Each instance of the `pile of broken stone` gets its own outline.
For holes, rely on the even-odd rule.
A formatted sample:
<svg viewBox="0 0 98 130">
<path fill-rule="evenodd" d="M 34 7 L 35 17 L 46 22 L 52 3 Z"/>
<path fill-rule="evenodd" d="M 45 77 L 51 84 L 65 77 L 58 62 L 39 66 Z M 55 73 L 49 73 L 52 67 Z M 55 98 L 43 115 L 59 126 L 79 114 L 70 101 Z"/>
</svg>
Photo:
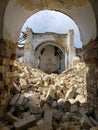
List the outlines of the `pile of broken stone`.
<svg viewBox="0 0 98 130">
<path fill-rule="evenodd" d="M 64 71 L 60 74 L 59 75 L 55 74 L 47 74 L 42 71 L 38 69 L 31 68 L 27 66 L 23 63 L 15 62 L 15 66 L 17 66 L 17 70 L 15 74 L 15 80 L 13 84 L 12 97 L 12 98 L 9 103 L 8 110 L 9 110 L 5 115 L 4 119 L 6 123 L 5 122 L 4 126 L 0 124 L 1 125 L 1 129 L 0 130 L 98 130 L 98 124 L 96 120 L 90 115 L 88 113 L 89 108 L 87 104 L 87 95 L 86 78 L 86 74 L 88 70 L 88 69 L 85 64 L 80 62 L 74 65 L 68 70 Z"/>
</svg>

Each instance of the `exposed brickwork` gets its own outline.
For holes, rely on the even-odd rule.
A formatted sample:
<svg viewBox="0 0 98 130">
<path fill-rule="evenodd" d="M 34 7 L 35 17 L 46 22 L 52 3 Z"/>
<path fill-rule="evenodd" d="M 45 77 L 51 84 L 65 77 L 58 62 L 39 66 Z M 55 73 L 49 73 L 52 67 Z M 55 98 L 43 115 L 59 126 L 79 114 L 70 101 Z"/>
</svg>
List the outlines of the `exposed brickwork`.
<svg viewBox="0 0 98 130">
<path fill-rule="evenodd" d="M 90 111 L 93 115 L 98 121 L 98 41 L 91 41 L 91 42 L 87 44 L 87 45 L 83 47 L 84 59 L 89 68 L 89 70 L 86 77 L 87 79 L 87 84 L 88 96 L 88 100 Z"/>
<path fill-rule="evenodd" d="M 14 66 L 14 62 L 16 50 L 16 46 L 17 48 L 16 44 L 15 44 L 10 41 L 6 42 L 2 40 L 0 42 L 0 117 L 2 117 L 4 113 L 4 110 L 5 112 L 9 99 L 10 101 L 11 95 L 11 91 L 13 86 L 14 72 L 17 69 Z"/>
</svg>

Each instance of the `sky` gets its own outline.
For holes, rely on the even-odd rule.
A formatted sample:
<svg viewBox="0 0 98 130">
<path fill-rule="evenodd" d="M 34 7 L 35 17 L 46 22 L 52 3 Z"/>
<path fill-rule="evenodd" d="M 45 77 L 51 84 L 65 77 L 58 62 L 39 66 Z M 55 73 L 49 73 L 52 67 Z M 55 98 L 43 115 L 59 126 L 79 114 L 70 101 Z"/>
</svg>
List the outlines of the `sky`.
<svg viewBox="0 0 98 130">
<path fill-rule="evenodd" d="M 21 31 L 25 31 L 26 30 L 26 26 L 27 27 L 33 28 L 32 29 L 34 33 L 38 33 L 53 32 L 61 34 L 65 34 L 69 32 L 68 31 L 71 29 L 74 29 L 74 41 L 75 47 L 79 48 L 82 47 L 82 43 L 80 39 L 80 35 L 79 30 L 76 24 L 71 18 L 64 14 L 60 12 L 47 10 L 43 10 L 43 11 L 38 12 L 34 14 L 29 18 L 27 19 L 22 28 Z"/>
</svg>

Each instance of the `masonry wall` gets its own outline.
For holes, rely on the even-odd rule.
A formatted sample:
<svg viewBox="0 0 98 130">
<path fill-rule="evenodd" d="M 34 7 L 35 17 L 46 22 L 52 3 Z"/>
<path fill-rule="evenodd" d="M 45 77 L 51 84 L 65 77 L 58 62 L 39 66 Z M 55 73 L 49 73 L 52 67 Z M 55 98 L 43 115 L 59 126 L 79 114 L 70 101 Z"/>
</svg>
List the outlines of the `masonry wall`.
<svg viewBox="0 0 98 130">
<path fill-rule="evenodd" d="M 37 34 L 39 33 L 33 33 L 32 29 L 30 28 L 28 28 L 26 29 L 27 41 L 24 48 L 24 59 L 26 63 L 30 66 L 35 68 L 39 67 L 39 63 L 37 62 L 40 62 L 40 67 L 43 71 L 48 72 L 50 71 L 50 73 L 59 70 L 60 72 L 64 70 L 65 69 L 69 69 L 72 65 L 73 58 L 74 58 L 76 54 L 75 55 L 74 40 L 74 30 L 69 30 L 68 34 L 63 34 L 49 33 Z M 54 51 L 52 47 L 50 47 L 50 49 L 48 45 L 52 45 L 56 46 L 63 51 L 64 54 L 61 56 L 61 60 L 59 60 L 60 58 L 56 56 L 54 58 Z M 35 51 L 37 51 L 43 46 L 48 46 L 48 48 L 49 49 L 45 49 L 45 53 L 46 52 L 45 56 L 42 56 L 39 51 L 39 54 L 35 53 Z M 59 66 L 60 63 L 61 68 L 57 67 Z M 47 53 L 46 51 L 47 50 Z M 68 59 L 65 59 L 66 58 Z M 58 68 L 60 69 L 57 69 Z"/>
<path fill-rule="evenodd" d="M 10 100 L 12 95 L 11 94 L 13 87 L 13 85 L 14 75 L 17 69 L 14 64 L 14 61 L 16 57 L 16 50 L 17 46 L 16 44 L 11 42 L 11 41 L 6 42 L 2 40 L 0 42 L 0 116 L 1 118 L 4 114 L 4 113 L 6 110 L 9 100 Z"/>
<path fill-rule="evenodd" d="M 94 40 L 96 41 L 92 41 L 88 43 L 88 44 L 83 47 L 83 54 L 84 60 L 86 64 L 89 68 L 89 70 L 86 76 L 87 84 L 88 100 L 89 107 L 89 111 L 92 115 L 93 116 L 97 119 L 98 122 L 98 40 Z"/>
</svg>

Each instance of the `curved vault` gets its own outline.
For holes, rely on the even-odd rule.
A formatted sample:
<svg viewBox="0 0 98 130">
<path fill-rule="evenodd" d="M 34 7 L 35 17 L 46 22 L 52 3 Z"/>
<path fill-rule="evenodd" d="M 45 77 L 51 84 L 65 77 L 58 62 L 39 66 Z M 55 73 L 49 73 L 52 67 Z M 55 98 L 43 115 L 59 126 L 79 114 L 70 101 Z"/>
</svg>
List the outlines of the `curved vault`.
<svg viewBox="0 0 98 130">
<path fill-rule="evenodd" d="M 58 47 L 62 52 L 64 54 L 65 53 L 63 48 L 57 43 L 53 41 L 46 41 L 41 43 L 35 48 L 35 52 L 38 51 L 44 47 L 44 46 L 51 45 Z"/>
<path fill-rule="evenodd" d="M 14 42 L 17 42 L 20 34 L 20 29 L 21 31 L 22 26 L 27 19 L 33 14 L 41 10 L 47 9 L 52 10 L 56 10 L 62 12 L 66 14 L 73 19 L 78 26 L 80 31 L 81 40 L 83 43 L 83 45 L 89 42 L 90 39 L 95 39 L 96 35 L 96 22 L 94 12 L 90 3 L 89 0 L 87 0 L 81 1 L 83 0 L 77 1 L 78 0 L 70 1 L 70 2 L 66 0 L 36 0 L 38 1 L 32 0 L 13 0 L 9 0 L 9 2 L 6 9 L 4 17 L 3 28 L 3 38 L 6 40 L 10 40 Z"/>
</svg>

